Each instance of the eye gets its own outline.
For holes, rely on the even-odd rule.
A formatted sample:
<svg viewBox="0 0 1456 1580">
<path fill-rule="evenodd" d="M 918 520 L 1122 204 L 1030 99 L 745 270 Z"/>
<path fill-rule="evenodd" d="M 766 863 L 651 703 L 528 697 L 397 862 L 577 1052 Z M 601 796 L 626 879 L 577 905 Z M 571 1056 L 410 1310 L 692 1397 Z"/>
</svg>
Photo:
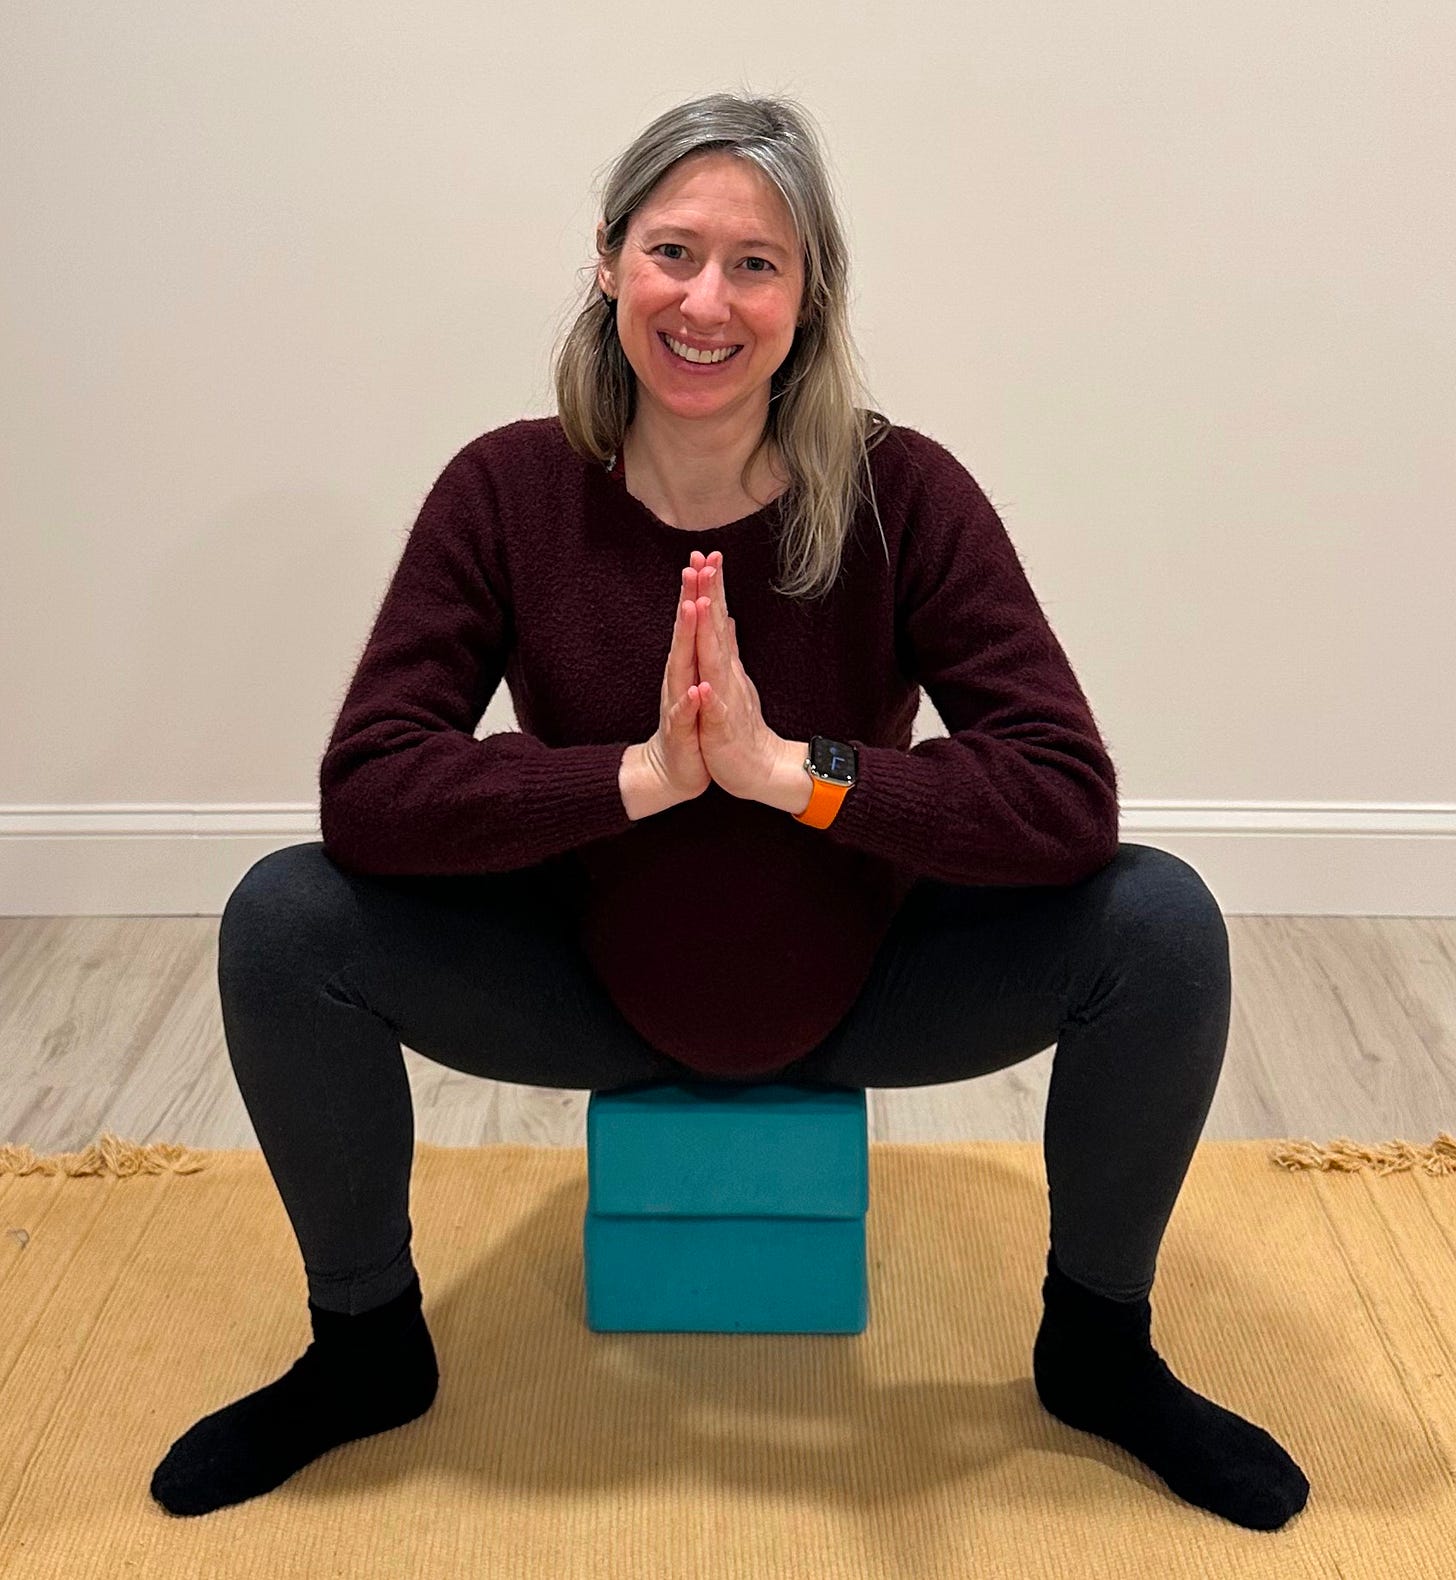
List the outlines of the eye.
<svg viewBox="0 0 1456 1580">
<path fill-rule="evenodd" d="M 776 272 L 776 268 L 771 261 L 752 255 L 748 261 L 764 263 L 769 271 Z M 682 249 L 682 244 L 670 243 L 661 243 L 651 250 L 656 253 L 666 247 Z M 751 270 L 747 272 L 765 272 L 762 270 Z M 675 258 L 666 261 L 681 261 Z"/>
</svg>

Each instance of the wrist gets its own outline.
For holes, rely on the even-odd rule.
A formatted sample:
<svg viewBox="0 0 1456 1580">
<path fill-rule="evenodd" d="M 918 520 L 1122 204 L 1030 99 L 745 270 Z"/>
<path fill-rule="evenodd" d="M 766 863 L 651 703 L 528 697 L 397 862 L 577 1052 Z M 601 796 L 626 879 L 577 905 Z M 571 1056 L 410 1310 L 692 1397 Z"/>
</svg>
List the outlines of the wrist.
<svg viewBox="0 0 1456 1580">
<path fill-rule="evenodd" d="M 809 750 L 809 742 L 800 740 L 780 740 L 773 772 L 763 799 L 765 803 L 778 809 L 797 815 L 807 808 L 813 792 L 814 782 L 805 765 Z"/>
<path fill-rule="evenodd" d="M 672 807 L 683 798 L 666 785 L 651 765 L 644 743 L 636 743 L 626 747 L 619 767 L 618 782 L 625 810 L 629 819 L 634 822 Z"/>
</svg>

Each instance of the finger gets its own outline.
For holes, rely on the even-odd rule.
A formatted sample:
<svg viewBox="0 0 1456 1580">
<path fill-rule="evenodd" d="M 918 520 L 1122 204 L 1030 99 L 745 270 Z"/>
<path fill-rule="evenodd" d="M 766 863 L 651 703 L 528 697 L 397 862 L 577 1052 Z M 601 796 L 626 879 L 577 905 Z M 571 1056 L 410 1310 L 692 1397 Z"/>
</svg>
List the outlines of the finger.
<svg viewBox="0 0 1456 1580">
<path fill-rule="evenodd" d="M 681 652 L 682 638 L 687 629 L 684 607 L 688 597 L 685 577 L 681 577 L 676 594 L 672 640 L 670 651 L 670 662 L 675 662 L 680 658 Z"/>
<path fill-rule="evenodd" d="M 699 584 L 703 591 L 708 596 L 710 605 L 709 613 L 715 634 L 722 642 L 726 642 L 727 620 L 727 612 L 722 585 L 721 570 L 710 564 L 699 577 Z"/>
<path fill-rule="evenodd" d="M 719 651 L 712 627 L 712 612 L 705 594 L 700 594 L 693 602 L 693 650 L 698 661 L 698 679 L 703 679 L 719 670 Z"/>
<path fill-rule="evenodd" d="M 700 589 L 710 597 L 715 628 L 721 633 L 726 633 L 726 588 L 723 576 L 721 551 L 714 551 L 708 558 L 708 563 L 699 579 Z"/>
<path fill-rule="evenodd" d="M 696 652 L 701 675 L 716 673 L 721 659 L 720 649 L 714 625 L 710 598 L 706 595 L 700 595 L 695 602 L 696 640 Z"/>
<path fill-rule="evenodd" d="M 669 684 L 673 694 L 679 694 L 696 680 L 697 661 L 696 657 L 695 618 L 696 606 L 685 585 L 680 585 L 677 596 L 672 638 L 669 657 Z"/>
</svg>

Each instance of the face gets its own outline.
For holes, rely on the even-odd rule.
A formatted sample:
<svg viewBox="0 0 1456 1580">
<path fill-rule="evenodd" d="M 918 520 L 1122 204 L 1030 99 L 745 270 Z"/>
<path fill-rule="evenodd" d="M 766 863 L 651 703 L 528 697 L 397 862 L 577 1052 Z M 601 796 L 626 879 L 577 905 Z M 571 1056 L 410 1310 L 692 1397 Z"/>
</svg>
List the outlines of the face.
<svg viewBox="0 0 1456 1580">
<path fill-rule="evenodd" d="M 791 214 L 779 191 L 754 165 L 717 152 L 688 158 L 673 167 L 632 217 L 617 269 L 602 265 L 597 276 L 604 291 L 617 297 L 616 324 L 624 352 L 636 375 L 638 402 L 656 402 L 667 414 L 700 418 L 754 409 L 760 421 L 767 414 L 770 379 L 792 349 L 802 294 L 803 270 Z M 705 368 L 683 362 L 664 342 L 664 335 L 702 347 L 742 347 L 721 367 Z"/>
</svg>

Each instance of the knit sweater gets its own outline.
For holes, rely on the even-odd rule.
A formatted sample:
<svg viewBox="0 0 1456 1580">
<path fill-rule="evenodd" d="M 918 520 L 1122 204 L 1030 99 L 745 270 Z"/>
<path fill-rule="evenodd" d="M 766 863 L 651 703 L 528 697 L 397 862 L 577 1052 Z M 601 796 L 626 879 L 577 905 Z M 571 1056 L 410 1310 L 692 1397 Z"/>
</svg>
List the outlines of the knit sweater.
<svg viewBox="0 0 1456 1580">
<path fill-rule="evenodd" d="M 854 1005 L 894 915 L 918 880 L 957 885 L 1070 885 L 1106 866 L 1119 848 L 1116 773 L 1085 696 L 989 498 L 947 447 L 915 429 L 892 424 L 867 453 L 873 500 L 861 501 L 832 593 L 811 603 L 773 591 L 783 500 L 707 531 L 674 528 L 628 492 L 623 472 L 577 455 L 556 416 L 516 420 L 472 439 L 449 460 L 425 496 L 382 601 L 320 765 L 320 823 L 325 850 L 340 867 L 362 874 L 467 875 L 535 868 L 564 905 L 587 964 L 619 1012 L 647 1043 L 695 1073 L 743 1078 L 772 1073 L 820 1044 Z M 725 593 L 743 665 L 757 688 L 764 722 L 786 741 L 827 735 L 857 747 L 860 777 L 826 830 L 711 783 L 701 796 L 632 822 L 618 784 L 624 750 L 653 736 L 683 570 L 693 549 L 722 551 Z M 476 737 L 482 714 L 504 676 L 520 729 Z M 923 686 L 950 733 L 910 746 Z"/>
</svg>

